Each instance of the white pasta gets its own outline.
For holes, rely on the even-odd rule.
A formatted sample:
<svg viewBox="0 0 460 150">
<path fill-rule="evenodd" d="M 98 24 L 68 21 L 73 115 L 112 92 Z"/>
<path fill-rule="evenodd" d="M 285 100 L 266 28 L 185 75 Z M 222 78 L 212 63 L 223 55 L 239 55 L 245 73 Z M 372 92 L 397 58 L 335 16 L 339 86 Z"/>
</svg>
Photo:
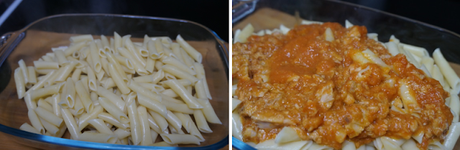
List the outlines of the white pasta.
<svg viewBox="0 0 460 150">
<path fill-rule="evenodd" d="M 202 54 L 194 48 L 179 35 L 175 43 L 168 37 L 150 37 L 145 34 L 143 43 L 131 41 L 131 35 L 121 36 L 114 31 L 114 37 L 110 39 L 102 34 L 98 40 L 90 34 L 70 37 L 71 45 L 52 48 L 52 52 L 46 54 L 38 60 L 31 62 L 32 66 L 26 66 L 26 62 L 22 59 L 18 62 L 19 66 L 14 73 L 17 94 L 19 99 L 23 98 L 28 110 L 28 116 L 31 124 L 25 123 L 21 125 L 20 129 L 26 131 L 49 136 L 62 137 L 68 130 L 71 139 L 95 142 L 155 146 L 177 146 L 177 144 L 199 144 L 205 140 L 199 131 L 207 133 L 213 132 L 207 122 L 221 124 L 208 99 L 211 97 L 207 85 L 203 65 L 200 64 L 202 60 Z M 199 100 L 191 94 L 194 90 L 199 92 Z M 190 117 L 194 114 L 195 121 Z M 161 140 L 156 139 L 161 135 Z M 201 67 L 195 70 L 195 66 Z"/>
</svg>

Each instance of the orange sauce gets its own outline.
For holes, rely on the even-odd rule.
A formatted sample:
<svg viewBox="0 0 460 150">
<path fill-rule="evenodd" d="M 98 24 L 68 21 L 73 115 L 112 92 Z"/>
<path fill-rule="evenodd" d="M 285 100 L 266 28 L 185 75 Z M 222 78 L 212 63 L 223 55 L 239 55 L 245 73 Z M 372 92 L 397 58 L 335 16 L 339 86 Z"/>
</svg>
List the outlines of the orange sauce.
<svg viewBox="0 0 460 150">
<path fill-rule="evenodd" d="M 339 149 L 345 139 L 355 142 L 356 147 L 372 142 L 375 138 L 383 136 L 408 139 L 416 133 L 425 132 L 423 143 L 417 146 L 425 150 L 430 139 L 443 140 L 453 117 L 449 109 L 444 103 L 448 94 L 437 81 L 427 76 L 413 65 L 401 54 L 393 56 L 378 42 L 367 38 L 367 29 L 362 26 L 355 26 L 347 29 L 336 23 L 325 23 L 321 25 L 301 25 L 294 28 L 286 35 L 275 33 L 271 35 L 249 37 L 247 43 L 237 43 L 233 45 L 233 73 L 233 78 L 239 81 L 236 94 L 242 103 L 238 111 L 242 117 L 244 141 L 258 143 L 270 139 L 274 139 L 284 126 L 293 127 L 303 140 L 313 140 L 317 143 Z M 400 79 L 406 81 L 417 102 L 418 107 L 406 106 L 410 112 L 398 112 L 390 109 L 396 106 L 401 99 L 398 93 Z M 374 63 L 359 63 L 353 60 L 353 55 L 367 49 L 376 54 L 389 67 L 385 68 Z M 334 35 L 334 41 L 326 41 L 324 33 L 328 27 Z"/>
</svg>

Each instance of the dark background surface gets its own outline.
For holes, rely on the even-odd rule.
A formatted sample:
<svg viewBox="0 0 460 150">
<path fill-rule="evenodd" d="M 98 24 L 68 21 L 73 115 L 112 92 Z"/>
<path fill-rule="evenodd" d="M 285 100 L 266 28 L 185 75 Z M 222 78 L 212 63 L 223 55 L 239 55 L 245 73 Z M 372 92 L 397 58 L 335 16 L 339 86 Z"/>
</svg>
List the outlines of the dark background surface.
<svg viewBox="0 0 460 150">
<path fill-rule="evenodd" d="M 454 32 L 460 35 L 460 0 L 341 0 L 344 1 L 349 2 L 365 6 L 384 11 L 419 21 L 423 22 L 443 28 Z"/>
<path fill-rule="evenodd" d="M 3 34 L 7 32 L 19 30 L 31 23 L 43 17 L 57 14 L 76 13 L 100 13 L 119 14 L 140 15 L 145 16 L 164 17 L 182 19 L 193 21 L 206 26 L 217 33 L 223 40 L 228 41 L 229 34 L 229 4 L 227 0 L 142 0 L 60 0 L 23 0 L 21 3 L 5 22 L 0 27 L 0 34 Z M 12 0 L 0 0 L 0 13 L 4 11 L 11 4 Z"/>
</svg>

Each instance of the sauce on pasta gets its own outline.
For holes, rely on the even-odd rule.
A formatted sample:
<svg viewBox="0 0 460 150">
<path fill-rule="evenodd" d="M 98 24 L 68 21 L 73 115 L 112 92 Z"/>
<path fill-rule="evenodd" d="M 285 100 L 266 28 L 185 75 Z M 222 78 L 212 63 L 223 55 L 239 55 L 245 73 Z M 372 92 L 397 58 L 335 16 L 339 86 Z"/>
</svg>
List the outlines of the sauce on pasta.
<svg viewBox="0 0 460 150">
<path fill-rule="evenodd" d="M 445 100 L 449 95 L 442 87 L 438 81 L 427 76 L 407 60 L 404 55 L 400 54 L 393 56 L 377 41 L 367 38 L 367 29 L 362 26 L 354 26 L 346 29 L 337 23 L 323 23 L 325 24 L 299 25 L 292 29 L 285 35 L 278 33 L 261 36 L 254 35 L 249 37 L 246 43 L 237 43 L 233 45 L 232 68 L 232 74 L 234 79 L 238 80 L 238 87 L 235 94 L 242 102 L 238 110 L 242 118 L 243 130 L 243 141 L 259 143 L 269 139 L 274 139 L 283 127 L 292 127 L 303 140 L 312 140 L 321 145 L 327 145 L 337 149 L 341 148 L 343 141 L 348 140 L 354 142 L 356 147 L 372 142 L 376 138 L 384 136 L 408 139 L 414 136 L 423 134 L 422 142 L 417 145 L 421 148 L 426 149 L 430 140 L 443 140 L 453 119 L 451 111 L 445 104 Z M 358 54 L 362 54 L 369 50 L 385 63 L 383 65 L 370 61 L 359 61 Z M 334 37 L 332 41 L 325 40 L 325 32 L 330 29 Z M 411 98 L 416 101 L 410 103 Z"/>
</svg>

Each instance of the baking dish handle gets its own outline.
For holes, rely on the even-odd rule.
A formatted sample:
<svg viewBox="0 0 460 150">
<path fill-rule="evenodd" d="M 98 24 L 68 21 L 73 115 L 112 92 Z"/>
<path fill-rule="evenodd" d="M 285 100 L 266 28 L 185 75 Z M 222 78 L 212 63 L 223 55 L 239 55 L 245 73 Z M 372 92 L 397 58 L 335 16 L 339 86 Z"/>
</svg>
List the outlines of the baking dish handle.
<svg viewBox="0 0 460 150">
<path fill-rule="evenodd" d="M 19 43 L 25 36 L 25 32 L 10 32 L 3 34 L 0 38 L 0 66 L 1 66 L 12 51 Z"/>
<path fill-rule="evenodd" d="M 223 48 L 224 51 L 226 55 L 227 59 L 229 59 L 229 43 L 228 43 L 225 41 L 220 39 L 220 41 L 224 47 Z"/>
</svg>

